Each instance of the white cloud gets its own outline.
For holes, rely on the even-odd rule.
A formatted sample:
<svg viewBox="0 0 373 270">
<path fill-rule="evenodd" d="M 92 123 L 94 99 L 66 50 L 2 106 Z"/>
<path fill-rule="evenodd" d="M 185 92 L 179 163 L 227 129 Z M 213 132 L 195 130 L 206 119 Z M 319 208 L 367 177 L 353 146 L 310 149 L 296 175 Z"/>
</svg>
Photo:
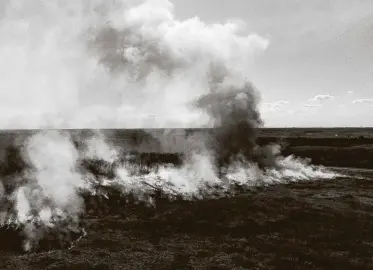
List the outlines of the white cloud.
<svg viewBox="0 0 373 270">
<path fill-rule="evenodd" d="M 354 104 L 369 104 L 373 105 L 373 99 L 356 99 L 351 102 Z"/>
<path fill-rule="evenodd" d="M 323 102 L 326 101 L 331 101 L 335 99 L 335 97 L 331 95 L 325 94 L 319 94 L 307 100 L 309 101 L 305 104 L 303 106 L 304 109 L 311 108 L 319 108 L 323 106 Z"/>
<path fill-rule="evenodd" d="M 356 93 L 353 91 L 347 91 L 347 94 L 350 95 L 354 95 Z"/>
<path fill-rule="evenodd" d="M 309 108 L 313 108 L 319 107 L 323 106 L 319 103 L 315 103 L 311 104 L 307 103 L 308 104 L 304 104 L 304 107 Z"/>
<path fill-rule="evenodd" d="M 318 101 L 333 100 L 335 99 L 335 97 L 331 95 L 324 94 L 320 94 L 318 95 L 317 95 L 309 100 L 312 101 Z"/>
<path fill-rule="evenodd" d="M 277 111 L 283 108 L 288 104 L 289 104 L 289 101 L 281 100 L 279 101 L 274 102 L 268 103 L 270 102 L 263 103 L 261 107 L 264 112 L 269 111 Z"/>
</svg>

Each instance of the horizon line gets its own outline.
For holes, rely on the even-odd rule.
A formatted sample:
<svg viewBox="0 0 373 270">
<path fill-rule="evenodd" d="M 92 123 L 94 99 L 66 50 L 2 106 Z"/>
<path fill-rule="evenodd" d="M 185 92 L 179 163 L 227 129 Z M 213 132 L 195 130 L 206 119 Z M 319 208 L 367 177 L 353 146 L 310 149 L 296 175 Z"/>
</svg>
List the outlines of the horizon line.
<svg viewBox="0 0 373 270">
<path fill-rule="evenodd" d="M 189 130 L 214 129 L 214 127 L 175 127 L 149 128 L 144 127 L 142 128 L 8 128 L 0 129 L 0 131 L 27 131 L 50 130 L 103 130 L 101 131 L 108 130 Z M 267 126 L 261 127 L 255 128 L 259 130 L 262 129 L 339 129 L 366 129 L 373 128 L 373 126 L 328 126 L 330 127 L 322 126 L 311 126 L 307 127 L 297 126 L 288 127 L 284 126 L 283 127 L 277 126 L 274 127 Z"/>
</svg>

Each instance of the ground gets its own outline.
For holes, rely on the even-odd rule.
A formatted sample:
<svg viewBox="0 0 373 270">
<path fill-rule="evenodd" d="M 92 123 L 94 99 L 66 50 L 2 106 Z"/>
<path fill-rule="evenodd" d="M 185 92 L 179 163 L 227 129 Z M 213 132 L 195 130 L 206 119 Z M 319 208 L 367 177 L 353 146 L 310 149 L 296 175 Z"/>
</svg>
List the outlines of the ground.
<svg viewBox="0 0 373 270">
<path fill-rule="evenodd" d="M 275 185 L 257 188 L 246 193 L 226 198 L 196 201 L 173 201 L 159 200 L 155 208 L 118 201 L 103 209 L 90 212 L 85 216 L 87 236 L 70 249 L 28 254 L 21 254 L 4 248 L 0 256 L 0 269 L 373 269 L 373 195 L 371 191 L 373 186 L 373 171 L 367 170 L 373 166 L 373 142 L 370 130 L 324 130 L 288 130 L 267 130 L 261 133 L 259 140 L 263 143 L 281 138 L 285 146 L 284 152 L 312 158 L 314 163 L 337 167 L 354 167 L 359 169 L 343 168 L 334 168 L 347 175 L 338 179 Z"/>
</svg>

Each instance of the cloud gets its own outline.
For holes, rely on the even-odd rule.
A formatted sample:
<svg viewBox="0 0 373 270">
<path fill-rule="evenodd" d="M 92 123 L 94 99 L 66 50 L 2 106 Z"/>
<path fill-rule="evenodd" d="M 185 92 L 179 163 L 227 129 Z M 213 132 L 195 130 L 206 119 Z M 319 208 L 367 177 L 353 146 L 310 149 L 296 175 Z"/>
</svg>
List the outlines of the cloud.
<svg viewBox="0 0 373 270">
<path fill-rule="evenodd" d="M 285 106 L 290 103 L 289 101 L 281 100 L 279 101 L 278 101 L 270 103 L 267 102 L 262 104 L 262 106 L 261 106 L 263 111 L 277 111 L 281 109 Z"/>
<path fill-rule="evenodd" d="M 223 69 L 228 71 L 229 79 L 234 82 L 242 82 L 247 76 L 246 71 L 259 54 L 267 48 L 269 41 L 255 33 L 248 35 L 242 34 L 242 24 L 232 22 L 209 24 L 196 17 L 184 20 L 177 20 L 174 15 L 173 4 L 167 0 L 152 1 L 104 0 L 83 1 L 67 0 L 60 3 L 43 0 L 21 0 L 11 1 L 1 7 L 0 32 L 3 41 L 0 46 L 0 128 L 102 128 L 157 127 L 203 125 L 208 119 L 195 108 L 191 108 L 190 103 L 209 92 L 209 82 L 212 70 Z"/>
<path fill-rule="evenodd" d="M 303 106 L 304 109 L 311 108 L 317 108 L 322 107 L 323 100 L 324 101 L 330 101 L 335 99 L 335 97 L 331 95 L 323 94 L 319 94 L 307 100 L 309 101 L 305 104 Z"/>
<path fill-rule="evenodd" d="M 351 102 L 354 104 L 369 104 L 373 105 L 373 99 L 356 99 Z"/>
<path fill-rule="evenodd" d="M 330 95 L 324 94 L 320 94 L 318 95 L 317 95 L 309 100 L 312 101 L 318 101 L 333 100 L 335 99 L 335 97 Z"/>
<path fill-rule="evenodd" d="M 356 93 L 353 91 L 347 91 L 347 94 L 350 95 L 354 95 Z"/>
<path fill-rule="evenodd" d="M 315 103 L 311 104 L 306 103 L 308 104 L 304 104 L 304 107 L 309 108 L 313 108 L 319 107 L 323 106 L 319 103 Z"/>
</svg>

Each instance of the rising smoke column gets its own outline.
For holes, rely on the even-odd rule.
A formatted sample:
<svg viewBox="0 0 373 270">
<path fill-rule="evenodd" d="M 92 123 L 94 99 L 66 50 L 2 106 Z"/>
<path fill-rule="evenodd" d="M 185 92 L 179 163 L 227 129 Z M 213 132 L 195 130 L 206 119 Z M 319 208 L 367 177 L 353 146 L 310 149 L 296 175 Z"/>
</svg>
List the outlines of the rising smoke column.
<svg viewBox="0 0 373 270">
<path fill-rule="evenodd" d="M 224 81 L 220 83 L 212 85 L 212 92 L 201 97 L 197 102 L 197 106 L 207 111 L 214 120 L 215 128 L 211 135 L 211 141 L 214 152 L 217 156 L 219 167 L 225 166 L 232 162 L 231 158 L 236 158 L 240 155 L 245 158 L 253 160 L 256 147 L 256 136 L 257 128 L 262 124 L 259 113 L 257 109 L 257 97 L 253 86 L 247 81 L 240 87 L 232 85 L 224 85 Z"/>
<path fill-rule="evenodd" d="M 67 238 L 70 231 L 79 231 L 79 220 L 81 215 L 84 211 L 84 203 L 82 198 L 79 193 L 80 189 L 87 187 L 87 183 L 77 169 L 77 165 L 79 158 L 79 153 L 75 148 L 68 133 L 56 131 L 52 130 L 38 133 L 30 137 L 26 143 L 22 154 L 23 158 L 29 165 L 30 169 L 24 171 L 22 176 L 26 181 L 15 192 L 15 199 L 17 216 L 17 220 L 20 225 L 24 225 L 24 233 L 26 237 L 25 250 L 29 249 L 43 238 L 46 230 L 56 227 L 64 233 Z"/>
<path fill-rule="evenodd" d="M 211 69 L 210 92 L 200 97 L 195 103 L 196 107 L 205 110 L 211 118 L 214 128 L 208 139 L 210 148 L 215 155 L 217 166 L 223 170 L 233 162 L 241 159 L 255 163 L 262 169 L 269 167 L 278 167 L 276 160 L 280 154 L 273 148 L 278 146 L 270 145 L 263 147 L 259 146 L 256 142 L 258 130 L 263 124 L 258 107 L 259 95 L 252 83 L 244 78 L 238 80 L 234 73 L 229 73 L 227 69 L 221 68 L 217 73 L 215 69 Z"/>
<path fill-rule="evenodd" d="M 141 14 L 150 8 L 150 2 L 139 6 L 128 12 L 127 24 L 117 27 L 112 25 L 104 28 L 100 28 L 92 41 L 92 47 L 100 56 L 98 60 L 114 74 L 126 72 L 133 82 L 137 83 L 151 80 L 156 73 L 166 80 L 166 89 L 175 84 L 177 88 L 165 93 L 167 98 L 186 86 L 185 92 L 191 93 L 178 105 L 187 109 L 191 113 L 201 113 L 217 130 L 209 140 L 209 151 L 217 155 L 217 166 L 227 165 L 232 157 L 237 158 L 239 154 L 248 159 L 253 160 L 255 155 L 254 151 L 257 147 L 255 141 L 257 128 L 262 124 L 257 106 L 258 100 L 258 94 L 247 78 L 246 69 L 255 51 L 266 47 L 267 43 L 254 35 L 246 37 L 234 35 L 237 25 L 233 24 L 207 26 L 196 19 L 180 22 L 174 20 L 170 12 L 166 13 L 167 1 L 162 1 L 165 6 L 158 4 L 154 6 L 157 16 L 151 19 L 134 15 Z M 197 79 L 197 84 L 191 85 L 192 75 Z M 152 101 L 154 92 L 148 91 L 148 98 Z M 223 40 L 220 40 L 219 34 L 223 34 Z M 186 35 L 181 36 L 186 30 L 188 30 Z M 193 71 L 198 70 L 201 74 L 197 74 Z M 164 93 L 156 91 L 156 95 Z M 172 109 L 175 113 L 179 109 Z M 168 102 L 171 107 L 173 102 Z M 187 153 L 191 150 L 186 148 Z M 206 141 L 204 137 L 202 144 Z"/>
</svg>

